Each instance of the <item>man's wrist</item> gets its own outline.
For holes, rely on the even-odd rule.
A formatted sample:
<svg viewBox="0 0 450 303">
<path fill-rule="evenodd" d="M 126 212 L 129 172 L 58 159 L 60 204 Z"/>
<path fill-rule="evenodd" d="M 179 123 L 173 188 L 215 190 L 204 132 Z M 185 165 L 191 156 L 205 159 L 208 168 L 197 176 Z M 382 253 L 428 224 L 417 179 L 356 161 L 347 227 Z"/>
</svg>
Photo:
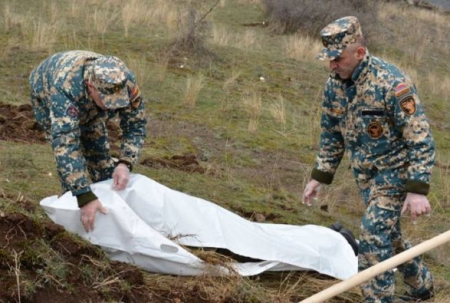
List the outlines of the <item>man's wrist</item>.
<svg viewBox="0 0 450 303">
<path fill-rule="evenodd" d="M 76 196 L 78 205 L 79 207 L 80 208 L 92 201 L 93 201 L 99 198 L 91 191 L 89 191 L 87 192 Z"/>
<path fill-rule="evenodd" d="M 133 167 L 131 163 L 128 161 L 122 159 L 118 160 L 117 165 L 117 166 L 121 164 L 125 165 L 129 170 L 131 172 Z"/>
</svg>

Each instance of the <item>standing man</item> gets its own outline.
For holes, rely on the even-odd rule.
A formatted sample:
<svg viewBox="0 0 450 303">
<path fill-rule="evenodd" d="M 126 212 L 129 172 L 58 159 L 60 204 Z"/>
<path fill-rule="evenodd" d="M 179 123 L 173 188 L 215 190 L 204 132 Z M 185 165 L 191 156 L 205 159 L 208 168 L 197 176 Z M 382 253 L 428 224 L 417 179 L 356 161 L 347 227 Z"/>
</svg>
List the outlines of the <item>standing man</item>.
<svg viewBox="0 0 450 303">
<path fill-rule="evenodd" d="M 106 214 L 106 210 L 96 196 L 91 190 L 87 172 L 92 182 L 113 178 L 114 189 L 121 190 L 127 186 L 132 168 L 137 161 L 146 133 L 145 105 L 133 74 L 120 59 L 86 51 L 68 51 L 55 54 L 40 63 L 32 72 L 29 79 L 31 90 L 31 101 L 37 122 L 45 131 L 48 140 L 52 146 L 56 160 L 59 177 L 64 191 L 71 191 L 77 199 L 80 210 L 80 219 L 87 233 L 93 230 L 96 211 Z M 116 164 L 111 157 L 105 122 L 117 114 L 120 118 L 120 126 L 122 130 L 122 140 L 120 158 Z"/>
<path fill-rule="evenodd" d="M 331 184 L 337 168 L 346 150 L 351 162 L 351 167 L 357 184 L 366 206 L 366 210 L 361 223 L 359 249 L 359 271 L 364 270 L 397 254 L 412 246 L 402 238 L 400 227 L 400 215 L 409 210 L 414 223 L 419 216 L 430 213 L 430 205 L 426 196 L 429 190 L 430 176 L 435 157 L 434 142 L 415 87 L 408 78 L 397 67 L 369 54 L 358 19 L 354 17 L 345 17 L 335 21 L 324 28 L 321 32 L 322 41 L 325 48 L 318 54 L 317 59 L 329 61 L 331 73 L 325 87 L 322 106 L 323 110 L 321 122 L 322 131 L 317 159 L 310 180 L 303 193 L 303 201 L 310 205 L 320 184 Z M 413 301 L 427 299 L 433 296 L 433 277 L 420 258 L 416 258 L 398 267 L 408 288 L 405 300 Z M 394 273 L 390 270 L 361 285 L 365 302 L 392 302 L 395 284 Z"/>
</svg>

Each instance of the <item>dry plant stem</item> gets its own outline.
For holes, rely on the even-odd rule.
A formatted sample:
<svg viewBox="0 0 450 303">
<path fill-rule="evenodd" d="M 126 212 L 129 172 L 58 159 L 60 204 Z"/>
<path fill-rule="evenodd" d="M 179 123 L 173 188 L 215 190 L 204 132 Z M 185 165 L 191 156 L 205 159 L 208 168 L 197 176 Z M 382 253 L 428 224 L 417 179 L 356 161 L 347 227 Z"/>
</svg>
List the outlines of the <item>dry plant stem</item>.
<svg viewBox="0 0 450 303">
<path fill-rule="evenodd" d="M 323 302 L 359 285 L 364 282 L 411 259 L 442 245 L 450 241 L 450 230 L 441 234 L 416 246 L 389 259 L 375 265 L 357 274 L 346 280 L 341 282 L 302 301 L 299 303 L 316 303 Z"/>
<path fill-rule="evenodd" d="M 207 16 L 208 15 L 209 15 L 220 2 L 222 0 L 218 0 L 202 17 L 195 23 L 194 28 L 198 26 L 198 24 L 200 24 Z"/>
<path fill-rule="evenodd" d="M 18 254 L 14 249 L 14 260 L 15 264 L 14 271 L 16 278 L 17 287 L 18 301 L 20 303 L 21 301 L 20 282 L 20 266 L 19 259 L 22 252 L 21 252 Z"/>
</svg>

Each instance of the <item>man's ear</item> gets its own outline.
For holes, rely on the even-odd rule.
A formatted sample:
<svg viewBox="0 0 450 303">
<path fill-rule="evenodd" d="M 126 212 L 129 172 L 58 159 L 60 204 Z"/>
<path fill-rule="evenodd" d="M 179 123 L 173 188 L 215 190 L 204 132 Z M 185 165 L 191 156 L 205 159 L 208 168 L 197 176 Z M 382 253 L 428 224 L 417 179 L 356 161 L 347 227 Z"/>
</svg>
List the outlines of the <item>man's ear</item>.
<svg viewBox="0 0 450 303">
<path fill-rule="evenodd" d="M 356 55 L 358 60 L 360 60 L 364 59 L 364 58 L 366 54 L 366 48 L 362 46 L 359 46 L 356 50 Z"/>
<path fill-rule="evenodd" d="M 86 82 L 86 86 L 89 92 L 91 92 L 94 87 L 95 89 L 95 87 L 91 81 L 87 80 Z"/>
</svg>

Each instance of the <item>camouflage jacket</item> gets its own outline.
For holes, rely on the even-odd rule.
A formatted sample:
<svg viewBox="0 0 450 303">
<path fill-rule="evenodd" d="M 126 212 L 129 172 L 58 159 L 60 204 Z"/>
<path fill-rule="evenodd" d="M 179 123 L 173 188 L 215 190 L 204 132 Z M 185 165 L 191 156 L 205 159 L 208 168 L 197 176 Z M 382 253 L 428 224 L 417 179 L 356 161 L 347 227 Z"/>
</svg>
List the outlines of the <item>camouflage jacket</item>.
<svg viewBox="0 0 450 303">
<path fill-rule="evenodd" d="M 351 79 L 343 80 L 333 73 L 329 77 L 324 92 L 322 108 L 320 148 L 312 174 L 312 178 L 322 183 L 328 184 L 332 182 L 336 170 L 347 149 L 353 170 L 373 174 L 373 170 L 383 170 L 407 167 L 407 173 L 405 191 L 423 194 L 427 194 L 429 190 L 430 174 L 434 164 L 435 150 L 430 128 L 422 108 L 416 89 L 409 79 L 396 67 L 378 58 L 372 56 L 367 52 L 365 59 L 358 65 L 353 74 Z"/>
<path fill-rule="evenodd" d="M 122 138 L 120 159 L 133 164 L 137 161 L 146 133 L 145 103 L 139 92 L 134 76 L 130 72 L 131 78 L 128 82 L 128 87 L 130 99 L 130 106 L 108 111 L 100 109 L 88 94 L 85 82 L 88 78 L 88 69 L 94 59 L 103 55 L 86 51 L 69 51 L 56 54 L 44 61 L 32 71 L 29 80 L 31 87 L 31 96 L 40 100 L 43 107 L 42 111 L 35 111 L 37 120 L 46 130 L 53 148 L 57 164 L 62 180 L 74 195 L 79 195 L 90 191 L 85 162 L 80 146 L 80 137 L 82 128 L 98 127 L 104 127 L 104 122 L 118 114 L 120 119 L 120 126 L 122 130 Z"/>
</svg>

